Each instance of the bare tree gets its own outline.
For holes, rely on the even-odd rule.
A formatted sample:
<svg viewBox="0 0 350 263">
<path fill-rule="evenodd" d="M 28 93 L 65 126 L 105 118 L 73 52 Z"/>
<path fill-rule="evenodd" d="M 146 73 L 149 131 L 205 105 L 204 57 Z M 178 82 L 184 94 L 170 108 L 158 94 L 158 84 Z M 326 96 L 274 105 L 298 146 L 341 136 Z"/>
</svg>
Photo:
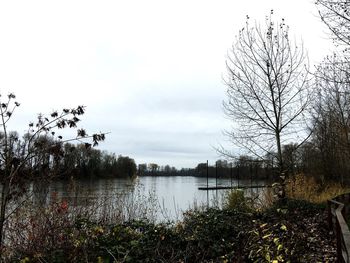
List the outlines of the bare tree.
<svg viewBox="0 0 350 263">
<path fill-rule="evenodd" d="M 285 24 L 284 19 L 277 23 L 273 22 L 272 15 L 266 18 L 266 23 L 262 28 L 258 23 L 251 27 L 248 16 L 246 26 L 239 33 L 226 62 L 228 75 L 225 81 L 227 86 L 227 99 L 224 103 L 224 112 L 234 123 L 232 130 L 226 132 L 229 137 L 234 144 L 261 158 L 267 154 L 275 152 L 280 174 L 285 172 L 285 165 L 282 152 L 282 145 L 295 141 L 304 141 L 307 136 L 303 124 L 304 118 L 303 114 L 310 104 L 311 99 L 308 78 L 307 57 L 302 45 L 299 47 L 292 43 L 288 34 L 288 28 Z"/>
<path fill-rule="evenodd" d="M 51 178 L 55 173 L 56 165 L 62 156 L 62 148 L 64 143 L 70 141 L 91 138 L 93 145 L 97 145 L 99 141 L 103 141 L 105 137 L 104 133 L 93 134 L 89 137 L 84 129 L 77 129 L 78 122 L 86 110 L 82 105 L 71 109 L 64 109 L 60 112 L 55 111 L 48 116 L 39 114 L 36 121 L 29 123 L 27 132 L 24 136 L 24 142 L 21 144 L 17 133 L 10 132 L 9 125 L 9 121 L 14 115 L 15 110 L 21 105 L 15 99 L 15 95 L 11 93 L 6 97 L 0 97 L 0 201 L 0 262 L 3 246 L 5 233 L 5 226 L 8 219 L 21 205 L 26 199 L 28 183 L 35 179 L 40 180 Z M 78 130 L 76 136 L 65 140 L 62 136 L 58 134 L 59 129 L 73 128 Z"/>
<path fill-rule="evenodd" d="M 350 45 L 350 2 L 347 0 L 317 0 L 316 3 L 322 21 L 323 21 L 333 34 L 333 38 L 337 43 L 341 44 Z"/>
<path fill-rule="evenodd" d="M 350 105 L 349 101 L 350 97 L 350 66 L 349 56 L 350 34 L 350 2 L 347 0 L 317 0 L 316 2 L 321 20 L 323 21 L 332 33 L 332 38 L 339 48 L 337 53 L 327 57 L 324 60 L 318 67 L 316 73 L 316 77 L 319 94 L 318 99 L 314 108 L 314 116 L 315 130 L 313 138 L 313 142 L 319 150 L 323 160 L 323 165 L 324 175 L 330 179 L 340 179 L 343 184 L 344 180 L 344 175 L 348 174 L 350 170 L 349 160 L 350 156 Z"/>
<path fill-rule="evenodd" d="M 344 180 L 343 176 L 350 171 L 349 161 L 350 155 L 350 67 L 346 58 L 335 54 L 325 58 L 323 62 L 318 66 L 315 74 L 318 94 L 313 111 L 314 132 L 313 137 L 313 141 L 320 151 L 323 159 L 323 163 L 326 176 L 330 179 L 341 178 L 342 183 Z"/>
</svg>

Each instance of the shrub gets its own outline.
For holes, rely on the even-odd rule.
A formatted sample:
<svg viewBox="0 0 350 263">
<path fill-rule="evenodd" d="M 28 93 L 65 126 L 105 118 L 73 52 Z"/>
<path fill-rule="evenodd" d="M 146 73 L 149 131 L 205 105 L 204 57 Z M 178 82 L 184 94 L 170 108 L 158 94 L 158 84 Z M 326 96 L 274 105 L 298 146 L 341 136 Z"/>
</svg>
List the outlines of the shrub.
<svg viewBox="0 0 350 263">
<path fill-rule="evenodd" d="M 226 195 L 224 198 L 224 208 L 230 210 L 237 210 L 243 212 L 250 212 L 254 210 L 254 206 L 252 198 L 249 198 L 245 197 L 244 192 L 242 189 L 235 189 L 226 193 Z"/>
</svg>

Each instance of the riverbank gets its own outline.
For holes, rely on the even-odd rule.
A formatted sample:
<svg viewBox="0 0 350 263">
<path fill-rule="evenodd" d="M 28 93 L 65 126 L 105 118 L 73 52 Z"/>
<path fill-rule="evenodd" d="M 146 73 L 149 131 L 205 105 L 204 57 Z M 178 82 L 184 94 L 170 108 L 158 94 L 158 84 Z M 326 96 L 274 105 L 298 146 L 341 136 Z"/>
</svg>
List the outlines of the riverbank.
<svg viewBox="0 0 350 263">
<path fill-rule="evenodd" d="M 211 208 L 204 211 L 191 211 L 186 212 L 182 221 L 177 223 L 161 223 L 157 224 L 144 220 L 132 221 L 111 225 L 105 225 L 91 222 L 82 218 L 78 219 L 71 226 L 63 220 L 53 231 L 47 232 L 45 236 L 40 236 L 41 240 L 29 239 L 25 247 L 15 249 L 12 259 L 16 261 L 27 262 L 289 262 L 336 262 L 336 249 L 334 237 L 330 236 L 327 228 L 325 207 L 303 201 L 289 200 L 286 205 L 275 205 L 264 211 L 257 212 L 246 209 L 221 209 Z M 65 204 L 59 204 L 56 217 L 51 220 L 65 219 Z"/>
</svg>

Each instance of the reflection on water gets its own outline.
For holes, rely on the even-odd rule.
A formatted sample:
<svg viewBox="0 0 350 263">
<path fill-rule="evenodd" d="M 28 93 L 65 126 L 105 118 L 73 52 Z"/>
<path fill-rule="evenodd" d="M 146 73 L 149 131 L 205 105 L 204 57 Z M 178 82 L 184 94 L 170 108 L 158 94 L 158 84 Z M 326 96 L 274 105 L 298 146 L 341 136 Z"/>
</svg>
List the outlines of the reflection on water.
<svg viewBox="0 0 350 263">
<path fill-rule="evenodd" d="M 133 180 L 124 178 L 84 180 L 68 181 L 56 181 L 49 184 L 38 184 L 32 185 L 33 197 L 34 202 L 41 205 L 49 202 L 54 194 L 59 200 L 63 199 L 73 206 L 85 206 L 104 203 L 108 201 L 109 205 L 120 203 L 122 199 L 125 206 L 138 206 L 141 208 L 147 202 L 154 202 L 150 204 L 157 212 L 155 216 L 158 221 L 163 220 L 174 220 L 181 219 L 182 212 L 188 209 L 197 206 L 220 205 L 223 194 L 226 190 L 216 190 L 206 191 L 198 190 L 198 187 L 207 187 L 207 179 L 200 177 L 155 177 L 150 176 L 146 177 L 139 177 Z M 208 183 L 210 187 L 217 186 L 237 186 L 238 181 L 229 179 L 221 179 L 209 178 Z M 265 181 L 240 180 L 239 186 L 259 185 L 263 185 Z M 261 193 L 261 188 L 245 190 L 247 195 L 252 195 Z M 101 205 L 97 205 L 96 210 L 101 209 Z M 150 216 L 146 213 L 145 216 Z"/>
</svg>

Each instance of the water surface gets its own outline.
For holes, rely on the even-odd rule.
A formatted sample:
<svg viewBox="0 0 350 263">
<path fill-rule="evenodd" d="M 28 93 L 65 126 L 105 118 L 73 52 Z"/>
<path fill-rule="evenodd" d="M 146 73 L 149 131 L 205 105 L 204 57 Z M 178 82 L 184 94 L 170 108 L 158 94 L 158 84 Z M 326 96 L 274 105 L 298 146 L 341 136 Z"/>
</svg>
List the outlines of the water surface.
<svg viewBox="0 0 350 263">
<path fill-rule="evenodd" d="M 82 205 L 102 203 L 108 201 L 109 204 L 115 204 L 123 200 L 125 206 L 134 207 L 140 209 L 153 209 L 157 211 L 155 215 L 157 221 L 168 220 L 176 220 L 181 219 L 183 212 L 194 207 L 220 205 L 222 204 L 222 196 L 226 190 L 217 190 L 205 191 L 197 189 L 200 187 L 206 187 L 208 182 L 209 187 L 217 186 L 237 186 L 238 181 L 227 178 L 209 178 L 207 182 L 207 178 L 200 177 L 180 176 L 169 177 L 155 176 L 148 176 L 144 177 L 139 177 L 133 180 L 126 178 L 100 179 L 88 180 L 77 180 L 73 182 L 63 181 L 59 181 L 51 182 L 49 186 L 45 188 L 44 193 L 38 190 L 35 199 L 38 202 L 47 200 L 47 196 L 52 196 L 53 194 L 59 198 L 66 200 L 69 204 L 77 206 Z M 250 180 L 240 180 L 239 186 L 264 185 L 264 181 Z M 261 193 L 262 189 L 255 189 L 246 190 L 246 194 L 248 195 Z M 127 196 L 127 201 L 123 199 Z"/>
</svg>

